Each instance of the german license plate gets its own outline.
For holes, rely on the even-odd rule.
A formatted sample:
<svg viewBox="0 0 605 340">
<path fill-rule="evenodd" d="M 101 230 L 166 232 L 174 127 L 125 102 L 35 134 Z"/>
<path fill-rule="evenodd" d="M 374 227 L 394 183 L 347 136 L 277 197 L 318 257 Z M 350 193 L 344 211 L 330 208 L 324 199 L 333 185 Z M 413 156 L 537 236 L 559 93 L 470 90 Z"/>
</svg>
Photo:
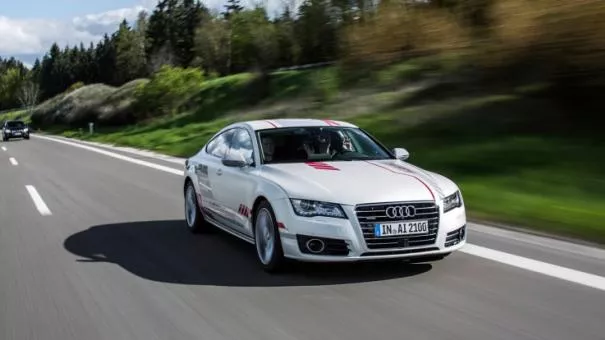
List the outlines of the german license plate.
<svg viewBox="0 0 605 340">
<path fill-rule="evenodd" d="M 374 229 L 374 235 L 377 237 L 395 236 L 416 235 L 420 235 L 429 233 L 428 225 L 428 221 L 424 220 L 424 221 L 403 222 L 397 223 L 375 224 Z"/>
</svg>

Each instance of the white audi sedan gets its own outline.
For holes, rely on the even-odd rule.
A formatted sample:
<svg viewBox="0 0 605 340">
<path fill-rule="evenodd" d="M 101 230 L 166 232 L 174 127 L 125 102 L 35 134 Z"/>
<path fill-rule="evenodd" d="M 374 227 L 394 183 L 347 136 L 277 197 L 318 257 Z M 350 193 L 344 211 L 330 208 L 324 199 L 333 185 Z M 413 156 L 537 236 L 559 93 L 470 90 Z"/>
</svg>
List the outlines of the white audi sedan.
<svg viewBox="0 0 605 340">
<path fill-rule="evenodd" d="M 194 155 L 186 161 L 184 188 L 186 225 L 193 233 L 204 232 L 216 227 L 255 245 L 258 260 L 267 272 L 281 268 L 285 259 L 304 261 L 352 261 L 402 259 L 413 262 L 437 261 L 463 246 L 466 241 L 466 216 L 463 198 L 457 185 L 444 176 L 424 170 L 407 162 L 408 152 L 402 148 L 388 149 L 372 136 L 355 125 L 343 121 L 303 119 L 278 119 L 239 122 L 225 127 L 215 135 Z"/>
</svg>

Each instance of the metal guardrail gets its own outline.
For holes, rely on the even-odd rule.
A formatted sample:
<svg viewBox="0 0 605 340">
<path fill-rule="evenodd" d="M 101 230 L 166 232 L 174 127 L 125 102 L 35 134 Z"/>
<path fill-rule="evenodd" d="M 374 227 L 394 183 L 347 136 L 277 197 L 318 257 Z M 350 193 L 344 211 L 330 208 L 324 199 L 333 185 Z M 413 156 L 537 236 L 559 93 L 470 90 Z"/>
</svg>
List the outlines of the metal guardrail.
<svg viewBox="0 0 605 340">
<path fill-rule="evenodd" d="M 309 64 L 300 65 L 285 67 L 280 68 L 272 70 L 271 72 L 287 71 L 292 70 L 299 70 L 317 68 L 325 67 L 333 65 L 337 62 L 334 61 L 329 61 L 331 62 L 325 62 Z"/>
</svg>

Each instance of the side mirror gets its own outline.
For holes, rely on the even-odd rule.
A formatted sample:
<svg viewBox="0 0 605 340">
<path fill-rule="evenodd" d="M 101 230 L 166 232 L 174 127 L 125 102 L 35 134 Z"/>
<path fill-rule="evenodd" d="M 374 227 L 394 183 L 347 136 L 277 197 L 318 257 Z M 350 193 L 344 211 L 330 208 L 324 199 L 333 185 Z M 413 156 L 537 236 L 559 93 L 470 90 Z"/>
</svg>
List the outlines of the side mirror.
<svg viewBox="0 0 605 340">
<path fill-rule="evenodd" d="M 248 163 L 242 160 L 227 159 L 223 159 L 222 162 L 223 165 L 230 167 L 240 167 L 240 168 L 244 167 L 248 165 Z"/>
<path fill-rule="evenodd" d="M 237 167 L 241 168 L 245 167 L 250 166 L 254 163 L 253 159 L 249 159 L 243 155 L 239 154 L 235 153 L 237 154 L 229 154 L 222 160 L 222 164 L 229 167 Z"/>
<path fill-rule="evenodd" d="M 393 154 L 394 152 L 396 158 L 403 161 L 409 158 L 409 153 L 406 149 L 402 148 L 394 148 L 393 150 Z"/>
</svg>

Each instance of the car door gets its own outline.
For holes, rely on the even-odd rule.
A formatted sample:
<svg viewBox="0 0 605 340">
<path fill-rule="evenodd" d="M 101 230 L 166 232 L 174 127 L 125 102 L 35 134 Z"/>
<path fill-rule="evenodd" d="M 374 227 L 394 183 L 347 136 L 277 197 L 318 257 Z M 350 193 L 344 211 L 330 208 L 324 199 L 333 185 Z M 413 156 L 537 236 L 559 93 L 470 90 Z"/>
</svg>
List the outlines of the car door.
<svg viewBox="0 0 605 340">
<path fill-rule="evenodd" d="M 251 223 L 251 198 L 255 188 L 255 182 L 252 174 L 257 170 L 254 163 L 255 157 L 252 136 L 249 131 L 244 128 L 236 128 L 232 137 L 230 146 L 225 156 L 226 159 L 244 161 L 247 165 L 242 167 L 234 166 L 223 166 L 222 173 L 217 175 L 222 178 L 216 182 L 215 195 L 225 208 L 230 220 L 233 224 L 233 228 L 247 236 L 252 236 Z"/>
<path fill-rule="evenodd" d="M 232 128 L 214 137 L 196 159 L 195 170 L 198 187 L 202 196 L 202 200 L 203 208 L 210 217 L 223 225 L 227 227 L 232 227 L 232 223 L 229 220 L 230 216 L 226 208 L 220 200 L 220 195 L 216 195 L 220 190 L 222 178 L 221 175 L 224 167 L 222 161 L 229 149 L 229 144 L 234 132 Z"/>
</svg>

